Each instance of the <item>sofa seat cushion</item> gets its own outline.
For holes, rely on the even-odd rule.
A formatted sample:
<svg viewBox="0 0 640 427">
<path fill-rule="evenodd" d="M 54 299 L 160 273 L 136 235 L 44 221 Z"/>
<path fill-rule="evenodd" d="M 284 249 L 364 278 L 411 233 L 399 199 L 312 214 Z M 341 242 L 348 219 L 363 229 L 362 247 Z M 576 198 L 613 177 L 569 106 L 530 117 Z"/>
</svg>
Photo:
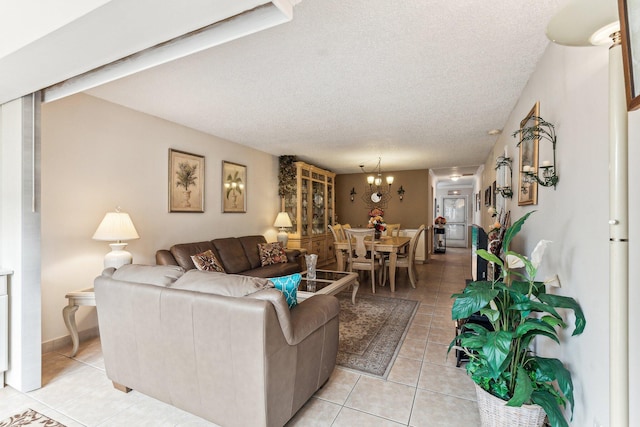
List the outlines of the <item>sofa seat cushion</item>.
<svg viewBox="0 0 640 427">
<path fill-rule="evenodd" d="M 258 277 L 272 277 L 283 276 L 299 272 L 301 271 L 300 266 L 296 263 L 281 263 L 279 264 L 274 264 L 263 267 L 260 267 L 246 271 L 241 272 L 240 274 L 249 276 Z"/>
<path fill-rule="evenodd" d="M 172 285 L 170 288 L 194 291 L 204 293 L 235 297 L 243 297 L 267 288 L 273 288 L 274 285 L 268 279 L 206 271 L 190 270 Z"/>
<path fill-rule="evenodd" d="M 177 244 L 172 246 L 169 251 L 174 257 L 179 266 L 183 267 L 186 270 L 196 269 L 196 267 L 192 260 L 191 256 L 211 250 L 217 255 L 213 245 L 209 240 L 201 242 Z"/>
<path fill-rule="evenodd" d="M 166 287 L 171 285 L 177 280 L 182 277 L 185 272 L 183 268 L 178 266 L 158 266 L 135 264 L 126 264 L 115 270 L 107 269 L 109 274 L 113 279 L 137 283 L 142 283 Z"/>
<path fill-rule="evenodd" d="M 246 255 L 242 245 L 238 238 L 230 237 L 232 238 L 227 238 L 215 239 L 211 242 L 219 259 L 222 263 L 226 272 L 232 274 L 243 272 L 251 269 L 251 265 Z"/>
</svg>

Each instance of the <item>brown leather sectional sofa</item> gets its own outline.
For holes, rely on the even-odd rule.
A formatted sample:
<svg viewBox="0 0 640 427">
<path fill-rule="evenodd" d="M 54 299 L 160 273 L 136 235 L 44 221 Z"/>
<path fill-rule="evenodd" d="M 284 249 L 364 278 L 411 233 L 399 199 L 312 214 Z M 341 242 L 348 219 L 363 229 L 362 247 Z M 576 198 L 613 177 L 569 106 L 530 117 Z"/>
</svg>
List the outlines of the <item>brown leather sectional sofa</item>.
<svg viewBox="0 0 640 427">
<path fill-rule="evenodd" d="M 272 282 L 260 278 L 194 270 L 186 271 L 176 266 L 143 266 L 134 264 L 105 270 L 94 282 L 102 349 L 107 376 L 118 389 L 125 391 L 132 389 L 192 413 L 223 427 L 282 427 L 328 379 L 334 369 L 338 346 L 338 324 L 339 302 L 334 296 L 318 295 L 302 301 L 290 310 L 281 292 L 270 287 Z"/>
<path fill-rule="evenodd" d="M 186 271 L 196 268 L 190 256 L 210 250 L 215 254 L 217 259 L 223 264 L 226 273 L 268 278 L 288 275 L 301 271 L 300 251 L 296 249 L 285 250 L 289 262 L 262 266 L 258 247 L 258 243 L 267 243 L 263 235 L 252 235 L 250 236 L 223 238 L 206 241 L 173 245 L 169 250 L 161 249 L 156 252 L 156 264 L 161 265 L 179 265 Z"/>
</svg>

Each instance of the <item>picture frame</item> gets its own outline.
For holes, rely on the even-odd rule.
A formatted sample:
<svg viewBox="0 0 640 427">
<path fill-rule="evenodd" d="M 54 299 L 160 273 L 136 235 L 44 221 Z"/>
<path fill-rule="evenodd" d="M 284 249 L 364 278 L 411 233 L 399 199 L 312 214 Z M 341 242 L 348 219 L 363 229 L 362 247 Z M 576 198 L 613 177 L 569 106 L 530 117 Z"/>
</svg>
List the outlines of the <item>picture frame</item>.
<svg viewBox="0 0 640 427">
<path fill-rule="evenodd" d="M 169 149 L 168 180 L 168 204 L 169 212 L 187 212 L 204 213 L 205 170 L 205 160 L 204 156 L 173 149 Z"/>
<path fill-rule="evenodd" d="M 492 199 L 492 205 L 495 209 L 496 205 L 497 199 L 497 194 L 496 190 L 497 186 L 497 181 L 493 181 L 491 189 Z"/>
<path fill-rule="evenodd" d="M 222 161 L 222 185 L 221 189 L 222 201 L 222 213 L 246 213 L 247 191 L 247 166 L 227 161 Z"/>
<path fill-rule="evenodd" d="M 623 63 L 627 103 L 627 109 L 630 111 L 640 108 L 640 73 L 640 0 L 618 0 L 618 8 L 620 23 L 621 41 L 623 57 Z"/>
<path fill-rule="evenodd" d="M 491 206 L 492 201 L 491 193 L 492 195 L 492 189 L 490 185 L 485 191 L 484 194 L 484 201 L 485 207 L 487 207 Z"/>
<path fill-rule="evenodd" d="M 538 150 L 539 138 L 537 137 L 531 140 L 522 140 L 522 128 L 533 126 L 538 124 L 539 110 L 540 109 L 539 102 L 536 102 L 525 118 L 521 121 L 520 126 L 519 158 L 519 165 L 518 174 L 519 178 L 518 187 L 518 206 L 537 205 L 538 182 L 534 179 L 527 179 L 523 171 L 525 166 L 534 172 L 538 172 Z"/>
</svg>

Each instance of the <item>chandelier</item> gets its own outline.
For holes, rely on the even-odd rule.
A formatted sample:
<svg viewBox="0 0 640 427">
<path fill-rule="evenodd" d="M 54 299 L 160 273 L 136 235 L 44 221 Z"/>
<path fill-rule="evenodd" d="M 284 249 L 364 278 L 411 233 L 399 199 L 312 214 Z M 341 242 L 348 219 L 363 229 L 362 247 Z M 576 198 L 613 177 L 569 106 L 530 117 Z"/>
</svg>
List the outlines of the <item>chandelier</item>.
<svg viewBox="0 0 640 427">
<path fill-rule="evenodd" d="M 381 157 L 379 157 L 376 168 L 371 172 L 366 172 L 363 165 L 359 165 L 363 173 L 368 174 L 367 178 L 368 190 L 366 190 L 362 197 L 365 203 L 372 203 L 377 206 L 384 208 L 391 197 L 390 190 L 395 177 L 388 175 L 383 179 L 383 175 L 381 169 Z M 382 184 L 386 182 L 386 186 Z"/>
</svg>

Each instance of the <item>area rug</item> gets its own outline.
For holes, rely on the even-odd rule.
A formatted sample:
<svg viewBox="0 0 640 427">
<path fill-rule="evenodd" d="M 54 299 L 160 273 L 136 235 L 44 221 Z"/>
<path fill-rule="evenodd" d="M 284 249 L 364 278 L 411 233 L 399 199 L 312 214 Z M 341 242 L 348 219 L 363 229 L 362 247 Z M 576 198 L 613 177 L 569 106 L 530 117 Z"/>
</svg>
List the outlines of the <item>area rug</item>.
<svg viewBox="0 0 640 427">
<path fill-rule="evenodd" d="M 0 421 L 0 427 L 36 426 L 43 427 L 65 427 L 64 425 L 41 414 L 32 409 L 29 409 L 24 412 L 10 417 L 4 420 Z"/>
<path fill-rule="evenodd" d="M 343 367 L 378 377 L 386 378 L 400 349 L 410 324 L 417 310 L 419 302 L 410 300 L 368 295 L 356 295 L 356 305 L 351 304 L 351 292 L 337 294 L 341 308 L 339 319 L 339 348 L 337 358 L 337 364 Z"/>
</svg>

